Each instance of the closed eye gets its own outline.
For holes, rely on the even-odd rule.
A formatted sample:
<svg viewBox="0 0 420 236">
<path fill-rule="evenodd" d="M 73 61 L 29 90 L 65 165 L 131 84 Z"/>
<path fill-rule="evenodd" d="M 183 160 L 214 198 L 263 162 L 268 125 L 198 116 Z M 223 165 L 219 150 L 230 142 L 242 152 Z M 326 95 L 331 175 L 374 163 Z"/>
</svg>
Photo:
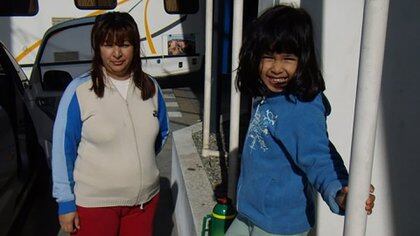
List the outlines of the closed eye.
<svg viewBox="0 0 420 236">
<path fill-rule="evenodd" d="M 131 43 L 130 42 L 126 40 L 126 42 L 125 40 L 122 46 L 123 47 L 130 47 L 131 45 Z"/>
<path fill-rule="evenodd" d="M 273 55 L 265 54 L 261 56 L 261 59 L 274 59 L 274 56 Z"/>
<path fill-rule="evenodd" d="M 285 60 L 296 61 L 298 60 L 298 57 L 294 56 L 296 55 L 290 54 L 286 54 L 288 55 L 284 55 L 284 58 Z"/>
</svg>

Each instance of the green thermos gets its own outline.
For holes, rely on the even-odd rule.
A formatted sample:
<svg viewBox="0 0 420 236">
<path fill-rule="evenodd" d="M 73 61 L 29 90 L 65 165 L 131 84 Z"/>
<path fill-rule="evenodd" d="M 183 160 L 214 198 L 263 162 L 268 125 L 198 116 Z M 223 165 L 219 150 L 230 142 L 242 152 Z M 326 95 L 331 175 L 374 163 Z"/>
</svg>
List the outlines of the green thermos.
<svg viewBox="0 0 420 236">
<path fill-rule="evenodd" d="M 218 198 L 217 203 L 214 207 L 212 213 L 208 215 L 203 218 L 202 232 L 202 236 L 207 236 L 205 235 L 214 236 L 223 236 L 235 217 L 236 213 L 230 202 L 228 198 Z"/>
</svg>

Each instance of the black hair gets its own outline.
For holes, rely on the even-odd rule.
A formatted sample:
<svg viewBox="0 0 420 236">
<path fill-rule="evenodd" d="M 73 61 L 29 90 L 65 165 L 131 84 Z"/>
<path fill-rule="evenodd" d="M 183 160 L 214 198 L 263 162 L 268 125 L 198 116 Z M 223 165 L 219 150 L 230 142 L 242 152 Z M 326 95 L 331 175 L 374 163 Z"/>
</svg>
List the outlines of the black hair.
<svg viewBox="0 0 420 236">
<path fill-rule="evenodd" d="M 98 97 L 103 97 L 105 84 L 103 70 L 102 71 L 103 62 L 101 58 L 100 46 L 106 43 L 113 45 L 114 43 L 120 46 L 123 45 L 125 40 L 128 40 L 134 48 L 133 53 L 133 59 L 129 68 L 132 73 L 133 71 L 133 81 L 136 87 L 141 90 L 141 96 L 143 100 L 146 100 L 154 95 L 156 93 L 154 84 L 142 70 L 140 55 L 140 37 L 137 25 L 129 13 L 121 12 L 109 12 L 98 16 L 97 15 L 91 34 L 91 44 L 94 54 L 92 62 L 92 67 L 91 76 L 93 84 L 91 89 L 93 90 Z"/>
<path fill-rule="evenodd" d="M 302 101 L 311 101 L 320 92 L 325 90 L 325 84 L 316 59 L 313 35 L 313 29 L 311 17 L 304 9 L 283 5 L 279 5 L 268 9 L 259 17 L 255 20 L 245 36 L 244 41 L 239 54 L 239 66 L 237 70 L 237 79 L 236 84 L 241 92 L 253 97 L 258 96 L 266 96 L 268 90 L 260 78 L 260 64 L 261 58 L 264 54 L 279 53 L 284 53 L 293 54 L 298 57 L 298 65 L 295 77 L 289 82 L 285 88 L 285 93 L 289 95 L 292 94 Z"/>
</svg>

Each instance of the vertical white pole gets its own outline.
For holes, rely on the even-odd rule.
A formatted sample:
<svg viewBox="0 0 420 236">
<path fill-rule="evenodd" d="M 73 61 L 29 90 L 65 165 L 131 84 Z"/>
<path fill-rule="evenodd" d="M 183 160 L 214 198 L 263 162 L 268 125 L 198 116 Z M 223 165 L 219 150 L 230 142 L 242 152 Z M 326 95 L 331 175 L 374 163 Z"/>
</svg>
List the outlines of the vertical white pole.
<svg viewBox="0 0 420 236">
<path fill-rule="evenodd" d="M 206 0 L 206 17 L 205 40 L 205 74 L 204 103 L 203 126 L 203 146 L 202 155 L 207 157 L 207 151 L 209 148 L 210 125 L 211 93 L 211 84 L 212 76 L 211 72 L 212 66 L 212 45 L 213 23 L 213 0 Z"/>
<path fill-rule="evenodd" d="M 359 68 L 358 82 L 357 86 L 354 125 L 351 153 L 350 168 L 349 193 L 347 201 L 344 231 L 344 236 L 356 236 L 365 235 L 367 216 L 365 210 L 365 202 L 368 197 L 370 184 L 371 181 L 377 117 L 383 62 L 387 23 L 389 3 L 389 0 L 365 0 L 363 24 Z"/>
<path fill-rule="evenodd" d="M 228 195 L 234 202 L 236 197 L 235 189 L 236 189 L 237 178 L 238 156 L 238 150 L 240 111 L 240 92 L 236 90 L 236 69 L 238 68 L 239 62 L 238 58 L 240 49 L 242 42 L 243 14 L 243 0 L 234 0 L 233 11 L 233 24 L 232 47 L 232 60 L 231 91 L 230 118 L 229 158 L 228 189 Z"/>
</svg>

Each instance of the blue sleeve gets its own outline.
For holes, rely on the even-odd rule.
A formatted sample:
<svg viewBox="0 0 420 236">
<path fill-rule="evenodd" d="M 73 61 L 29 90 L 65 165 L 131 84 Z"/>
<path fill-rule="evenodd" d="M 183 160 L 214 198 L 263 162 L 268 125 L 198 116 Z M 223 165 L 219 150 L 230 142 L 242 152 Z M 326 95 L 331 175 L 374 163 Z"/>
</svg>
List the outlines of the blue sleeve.
<svg viewBox="0 0 420 236">
<path fill-rule="evenodd" d="M 158 109 L 158 115 L 159 125 L 160 129 L 157 137 L 155 143 L 155 153 L 157 154 L 159 153 L 166 142 L 167 138 L 169 134 L 169 120 L 167 112 L 166 105 L 164 99 L 163 94 L 159 86 L 155 86 L 157 87 L 157 93 L 158 99 L 157 97 Z"/>
<path fill-rule="evenodd" d="M 81 131 L 82 125 L 81 116 L 78 99 L 77 100 L 76 89 L 79 83 L 71 83 L 66 90 L 61 98 L 53 130 L 52 164 L 53 190 L 53 196 L 56 200 L 58 204 L 58 211 L 59 215 L 76 211 L 75 198 L 73 190 L 74 186 L 74 182 L 73 175 L 74 165 L 77 155 L 77 150 L 81 137 Z"/>
<path fill-rule="evenodd" d="M 320 192 L 323 199 L 334 213 L 339 214 L 343 214 L 335 200 L 337 192 L 343 187 L 348 185 L 348 173 L 346 168 L 340 155 L 328 138 L 326 120 L 326 110 L 319 95 L 313 102 L 304 105 L 303 109 L 301 109 L 296 118 L 296 139 L 297 141 L 295 161 L 301 170 L 304 171 L 307 177 L 314 187 Z"/>
</svg>

